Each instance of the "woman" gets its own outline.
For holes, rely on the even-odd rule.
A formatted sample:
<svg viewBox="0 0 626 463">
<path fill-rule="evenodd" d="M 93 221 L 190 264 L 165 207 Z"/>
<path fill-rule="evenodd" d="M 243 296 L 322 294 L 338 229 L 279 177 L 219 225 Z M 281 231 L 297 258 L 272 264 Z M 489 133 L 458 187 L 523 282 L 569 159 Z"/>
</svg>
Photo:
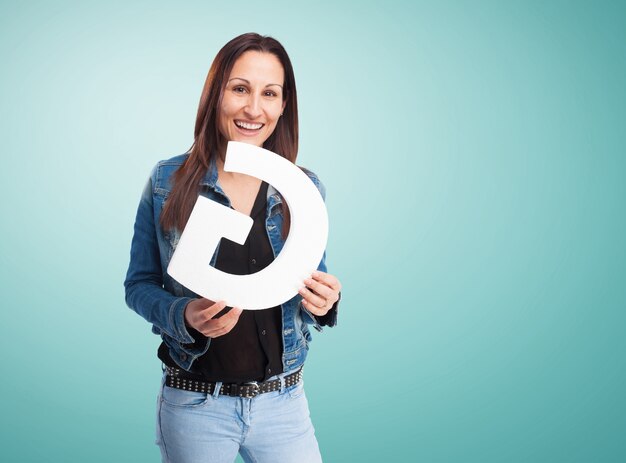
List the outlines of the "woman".
<svg viewBox="0 0 626 463">
<path fill-rule="evenodd" d="M 157 164 L 143 193 L 138 209 L 131 249 L 130 263 L 125 283 L 127 304 L 153 325 L 153 332 L 161 335 L 163 341 L 157 353 L 165 366 L 162 388 L 158 399 L 157 440 L 164 462 L 233 462 L 239 452 L 246 462 L 304 462 L 321 460 L 304 393 L 301 370 L 311 337 L 308 326 L 335 326 L 341 285 L 335 277 L 327 273 L 324 259 L 297 296 L 277 307 L 259 311 L 245 311 L 201 298 L 171 278 L 166 272 L 173 251 L 199 194 L 251 216 L 254 224 L 245 244 L 241 247 L 223 238 L 211 262 L 218 269 L 235 274 L 252 274 L 270 264 L 282 248 L 289 226 L 289 213 L 278 192 L 261 180 L 244 174 L 223 171 L 226 142 L 233 140 L 261 146 L 295 162 L 298 144 L 298 119 L 295 80 L 290 60 L 282 45 L 274 39 L 251 33 L 235 37 L 219 51 L 209 71 L 202 94 L 196 121 L 193 145 L 189 152 Z M 323 195 L 323 186 L 313 173 L 305 171 Z"/>
</svg>

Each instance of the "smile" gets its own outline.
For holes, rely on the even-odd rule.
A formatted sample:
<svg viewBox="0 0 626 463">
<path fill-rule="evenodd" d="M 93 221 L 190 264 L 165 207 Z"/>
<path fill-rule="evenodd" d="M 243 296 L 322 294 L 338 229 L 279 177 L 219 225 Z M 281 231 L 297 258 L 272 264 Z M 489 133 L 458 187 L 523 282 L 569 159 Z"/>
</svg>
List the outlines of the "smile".
<svg viewBox="0 0 626 463">
<path fill-rule="evenodd" d="M 239 127 L 248 130 L 257 130 L 263 127 L 265 125 L 261 123 L 252 123 L 236 120 L 233 122 Z"/>
</svg>

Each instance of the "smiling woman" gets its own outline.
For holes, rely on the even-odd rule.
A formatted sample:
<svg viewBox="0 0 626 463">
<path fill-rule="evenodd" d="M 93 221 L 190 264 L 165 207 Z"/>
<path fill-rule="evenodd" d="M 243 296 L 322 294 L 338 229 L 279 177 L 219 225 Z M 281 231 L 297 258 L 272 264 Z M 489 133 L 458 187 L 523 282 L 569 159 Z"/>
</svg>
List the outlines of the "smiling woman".
<svg viewBox="0 0 626 463">
<path fill-rule="evenodd" d="M 164 462 L 233 462 L 239 452 L 246 462 L 319 462 L 321 458 L 303 387 L 302 369 L 311 339 L 310 324 L 320 331 L 322 326 L 335 326 L 341 284 L 335 276 L 326 273 L 325 257 L 312 276 L 304 281 L 298 295 L 280 305 L 264 310 L 248 311 L 227 307 L 223 301 L 211 301 L 200 297 L 168 275 L 166 270 L 199 194 L 251 217 L 254 225 L 243 247 L 223 238 L 209 263 L 218 269 L 231 274 L 248 274 L 257 272 L 269 265 L 282 250 L 289 227 L 288 209 L 278 192 L 258 178 L 223 170 L 227 141 L 238 141 L 263 147 L 295 163 L 298 146 L 298 119 L 295 80 L 290 60 L 282 45 L 275 39 L 254 34 L 244 34 L 227 43 L 218 53 L 209 71 L 200 100 L 194 134 L 194 143 L 189 152 L 158 163 L 151 174 L 138 208 L 129 266 L 125 282 L 127 304 L 153 325 L 153 331 L 163 338 L 157 354 L 166 367 L 158 402 L 157 439 Z M 305 171 L 323 196 L 324 188 L 315 174 Z"/>
<path fill-rule="evenodd" d="M 185 162 L 173 175 L 173 188 L 163 210 L 160 221 L 163 227 L 182 230 L 196 201 L 198 187 L 211 161 L 215 161 L 222 174 L 220 181 L 227 177 L 221 168 L 228 140 L 241 141 L 257 145 L 276 153 L 295 163 L 297 157 L 299 132 L 297 94 L 295 78 L 290 59 L 283 46 L 275 39 L 254 34 L 243 34 L 230 41 L 219 51 L 212 64 L 206 79 L 199 104 L 194 133 L 194 143 Z M 283 235 L 287 233 L 290 220 L 288 208 L 284 208 Z M 258 180 L 248 179 L 247 189 L 258 189 Z"/>
<path fill-rule="evenodd" d="M 274 54 L 252 51 L 243 54 L 234 65 L 224 93 L 220 110 L 219 124 L 221 134 L 229 140 L 247 142 L 261 147 L 273 132 L 284 109 L 283 90 L 284 72 L 281 64 Z"/>
</svg>

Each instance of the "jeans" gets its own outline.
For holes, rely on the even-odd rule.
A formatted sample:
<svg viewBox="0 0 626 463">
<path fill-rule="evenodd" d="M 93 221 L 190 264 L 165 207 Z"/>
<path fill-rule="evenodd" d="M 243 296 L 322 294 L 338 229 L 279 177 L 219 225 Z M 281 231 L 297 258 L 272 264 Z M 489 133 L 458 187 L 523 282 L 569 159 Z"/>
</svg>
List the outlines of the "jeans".
<svg viewBox="0 0 626 463">
<path fill-rule="evenodd" d="M 246 463 L 310 463 L 322 461 L 310 416 L 302 380 L 295 385 L 273 392 L 261 394 L 253 398 L 245 398 L 185 391 L 164 385 L 164 375 L 157 405 L 157 440 L 164 463 L 232 463 L 239 452 Z M 284 378 L 289 372 L 269 379 Z M 216 388 L 217 392 L 222 384 L 218 383 Z"/>
</svg>

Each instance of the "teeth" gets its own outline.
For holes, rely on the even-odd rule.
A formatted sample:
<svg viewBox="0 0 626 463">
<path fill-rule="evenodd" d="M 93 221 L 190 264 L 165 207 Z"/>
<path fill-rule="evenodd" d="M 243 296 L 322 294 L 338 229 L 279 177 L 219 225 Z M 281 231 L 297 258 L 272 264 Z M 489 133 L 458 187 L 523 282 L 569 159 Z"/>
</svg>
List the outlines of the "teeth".
<svg viewBox="0 0 626 463">
<path fill-rule="evenodd" d="M 256 123 L 248 123 L 240 121 L 235 121 L 235 124 L 240 127 L 246 129 L 255 130 L 260 129 L 263 125 L 264 124 Z"/>
</svg>

